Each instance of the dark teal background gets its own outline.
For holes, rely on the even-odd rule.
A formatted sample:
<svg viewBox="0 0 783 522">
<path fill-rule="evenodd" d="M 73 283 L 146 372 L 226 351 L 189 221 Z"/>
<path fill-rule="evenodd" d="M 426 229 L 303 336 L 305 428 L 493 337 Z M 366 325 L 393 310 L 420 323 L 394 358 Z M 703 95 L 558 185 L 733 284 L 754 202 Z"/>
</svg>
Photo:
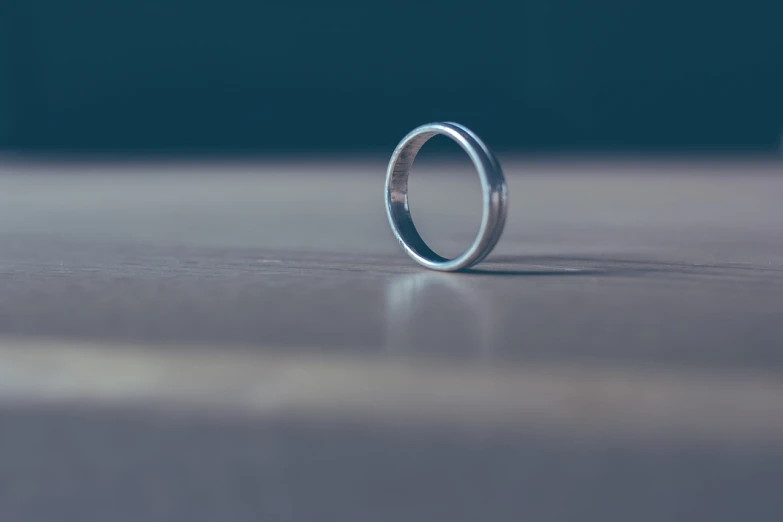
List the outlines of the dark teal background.
<svg viewBox="0 0 783 522">
<path fill-rule="evenodd" d="M 783 123 L 783 9 L 780 2 L 657 2 L 633 0 L 530 0 L 499 5 L 484 2 L 347 4 L 228 1 L 142 0 L 121 2 L 102 0 L 1 0 L 0 11 L 0 143 L 5 148 L 34 151 L 64 150 L 146 152 L 239 152 L 387 150 L 414 126 L 432 120 L 457 120 L 473 128 L 499 149 L 565 151 L 774 151 L 779 147 Z"/>
</svg>

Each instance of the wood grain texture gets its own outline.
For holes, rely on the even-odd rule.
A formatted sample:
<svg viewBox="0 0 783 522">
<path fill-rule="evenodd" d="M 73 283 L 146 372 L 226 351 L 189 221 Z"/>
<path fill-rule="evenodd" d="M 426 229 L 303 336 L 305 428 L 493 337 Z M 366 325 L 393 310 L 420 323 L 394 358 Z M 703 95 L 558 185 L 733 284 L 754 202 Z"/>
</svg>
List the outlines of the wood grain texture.
<svg viewBox="0 0 783 522">
<path fill-rule="evenodd" d="M 783 385 L 783 174 L 780 163 L 524 162 L 503 157 L 511 198 L 508 224 L 496 251 L 473 272 L 453 274 L 427 272 L 405 256 L 388 229 L 382 198 L 385 162 L 381 159 L 357 161 L 292 161 L 217 164 L 3 163 L 0 167 L 0 518 L 4 520 L 393 520 L 618 520 L 780 520 L 783 515 L 778 486 L 783 479 L 780 401 Z M 437 251 L 460 251 L 476 233 L 478 182 L 458 164 L 432 165 L 415 166 L 411 184 L 414 220 Z"/>
</svg>

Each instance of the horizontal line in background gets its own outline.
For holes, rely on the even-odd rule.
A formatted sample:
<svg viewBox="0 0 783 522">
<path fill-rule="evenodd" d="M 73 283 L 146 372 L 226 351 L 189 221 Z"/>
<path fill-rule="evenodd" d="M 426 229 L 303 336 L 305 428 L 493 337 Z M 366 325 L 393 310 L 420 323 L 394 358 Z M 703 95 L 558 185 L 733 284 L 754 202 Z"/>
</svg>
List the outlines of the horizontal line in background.
<svg viewBox="0 0 783 522">
<path fill-rule="evenodd" d="M 409 428 L 439 428 L 498 433 L 539 433 L 578 438 L 614 438 L 636 441 L 685 440 L 726 444 L 783 444 L 783 376 L 771 373 L 606 366 L 548 365 L 498 366 L 392 357 L 270 353 L 218 346 L 189 347 L 59 342 L 54 340 L 0 339 L 0 403 L 8 405 L 85 405 L 180 410 L 211 416 L 228 414 L 254 418 L 354 422 Z"/>
</svg>

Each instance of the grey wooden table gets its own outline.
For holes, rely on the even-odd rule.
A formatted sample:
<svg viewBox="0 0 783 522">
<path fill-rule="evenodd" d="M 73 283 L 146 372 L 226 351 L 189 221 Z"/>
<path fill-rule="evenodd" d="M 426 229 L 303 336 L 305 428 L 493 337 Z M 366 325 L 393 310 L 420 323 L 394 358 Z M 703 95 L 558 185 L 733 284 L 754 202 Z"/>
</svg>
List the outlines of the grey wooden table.
<svg viewBox="0 0 783 522">
<path fill-rule="evenodd" d="M 440 274 L 421 269 L 403 254 L 389 232 L 381 200 L 385 158 L 354 160 L 283 159 L 263 162 L 55 163 L 5 160 L 0 170 L 0 520 L 224 521 L 607 520 L 782 520 L 783 504 L 783 165 L 774 162 L 504 161 L 512 200 L 506 232 L 494 254 L 469 274 Z M 426 163 L 415 168 L 410 192 L 416 224 L 438 252 L 451 256 L 471 242 L 480 210 L 478 182 L 464 162 Z"/>
</svg>

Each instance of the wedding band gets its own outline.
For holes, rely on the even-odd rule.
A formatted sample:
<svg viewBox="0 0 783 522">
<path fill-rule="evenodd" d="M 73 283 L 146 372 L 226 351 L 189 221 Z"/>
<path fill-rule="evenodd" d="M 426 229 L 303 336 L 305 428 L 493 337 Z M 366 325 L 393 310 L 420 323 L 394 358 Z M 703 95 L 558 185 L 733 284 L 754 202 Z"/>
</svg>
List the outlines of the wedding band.
<svg viewBox="0 0 783 522">
<path fill-rule="evenodd" d="M 423 266 L 438 271 L 455 271 L 468 268 L 482 261 L 492 250 L 500 238 L 506 220 L 508 193 L 506 183 L 499 163 L 495 156 L 476 134 L 462 125 L 450 122 L 424 124 L 407 134 L 394 150 L 387 170 L 385 192 L 385 203 L 388 219 L 395 237 L 408 255 Z M 420 149 L 429 139 L 438 134 L 446 136 L 457 142 L 470 158 L 479 175 L 482 189 L 482 219 L 478 234 L 469 248 L 456 258 L 448 259 L 436 254 L 422 239 L 412 220 L 408 200 L 408 179 L 411 167 Z"/>
</svg>

